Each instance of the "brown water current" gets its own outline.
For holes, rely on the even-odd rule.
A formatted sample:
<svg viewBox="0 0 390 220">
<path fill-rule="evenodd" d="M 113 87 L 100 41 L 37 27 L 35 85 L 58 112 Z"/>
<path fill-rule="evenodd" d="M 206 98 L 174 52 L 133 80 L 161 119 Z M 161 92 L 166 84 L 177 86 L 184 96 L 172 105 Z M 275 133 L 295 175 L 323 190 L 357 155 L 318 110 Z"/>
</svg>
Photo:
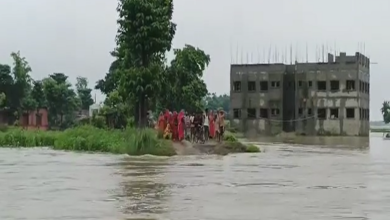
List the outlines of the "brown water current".
<svg viewBox="0 0 390 220">
<path fill-rule="evenodd" d="M 220 220 L 230 219 L 249 220 L 314 220 L 346 219 L 350 220 L 371 219 L 385 220 L 390 218 L 390 141 L 383 141 L 380 134 L 373 134 L 370 139 L 354 138 L 307 138 L 286 141 L 296 143 L 274 143 L 279 140 L 263 139 L 257 143 L 267 152 L 258 154 L 238 154 L 226 156 L 179 156 L 170 158 L 117 156 L 106 154 L 86 154 L 57 151 L 39 148 L 23 149 L 0 148 L 0 220 L 123 220 L 127 219 Z"/>
</svg>

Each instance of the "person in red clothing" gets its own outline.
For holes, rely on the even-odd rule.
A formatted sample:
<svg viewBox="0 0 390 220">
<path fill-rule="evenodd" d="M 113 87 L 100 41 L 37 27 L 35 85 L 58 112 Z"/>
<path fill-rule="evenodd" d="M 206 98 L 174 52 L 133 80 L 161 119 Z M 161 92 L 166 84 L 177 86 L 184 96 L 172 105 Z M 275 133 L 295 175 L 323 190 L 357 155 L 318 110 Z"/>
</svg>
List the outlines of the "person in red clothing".
<svg viewBox="0 0 390 220">
<path fill-rule="evenodd" d="M 174 111 L 171 117 L 170 126 L 171 124 L 172 136 L 172 140 L 178 140 L 178 115 L 176 111 Z"/>
<path fill-rule="evenodd" d="M 160 112 L 158 120 L 158 128 L 159 132 L 164 132 L 166 128 L 166 121 L 162 112 Z"/>
<path fill-rule="evenodd" d="M 209 134 L 210 138 L 214 138 L 215 136 L 215 120 L 214 115 L 212 110 L 211 109 L 208 115 L 209 119 Z"/>
<path fill-rule="evenodd" d="M 183 110 L 182 109 L 178 115 L 178 140 L 180 141 L 184 140 L 185 137 L 184 133 L 185 135 L 185 123 L 184 119 L 185 115 Z"/>
</svg>

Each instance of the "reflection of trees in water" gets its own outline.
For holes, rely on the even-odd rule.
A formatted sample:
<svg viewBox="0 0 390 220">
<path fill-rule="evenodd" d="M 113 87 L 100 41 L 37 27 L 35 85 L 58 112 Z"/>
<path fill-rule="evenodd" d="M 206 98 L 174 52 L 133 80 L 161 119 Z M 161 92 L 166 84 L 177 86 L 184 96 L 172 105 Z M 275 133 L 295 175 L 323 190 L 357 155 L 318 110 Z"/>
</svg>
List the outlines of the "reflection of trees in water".
<svg viewBox="0 0 390 220">
<path fill-rule="evenodd" d="M 122 163 L 120 164 L 121 170 L 119 174 L 123 176 L 123 180 L 121 183 L 121 189 L 119 194 L 116 198 L 120 200 L 120 204 L 122 211 L 126 214 L 136 214 L 140 215 L 147 214 L 159 214 L 164 212 L 166 200 L 169 193 L 168 185 L 164 183 L 164 173 L 165 167 L 169 164 L 165 161 L 157 160 L 134 160 L 134 158 L 130 158 Z"/>
</svg>

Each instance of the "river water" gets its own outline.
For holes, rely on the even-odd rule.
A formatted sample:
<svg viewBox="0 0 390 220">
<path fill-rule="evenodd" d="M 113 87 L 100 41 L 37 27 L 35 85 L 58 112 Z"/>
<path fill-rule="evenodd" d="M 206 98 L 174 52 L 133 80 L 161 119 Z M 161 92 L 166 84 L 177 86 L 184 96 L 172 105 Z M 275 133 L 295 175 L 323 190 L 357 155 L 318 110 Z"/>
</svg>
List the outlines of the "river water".
<svg viewBox="0 0 390 220">
<path fill-rule="evenodd" d="M 56 151 L 45 149 L 0 149 L 0 220 L 123 220 L 127 219 L 222 220 L 228 219 L 257 220 L 285 220 L 376 219 L 380 220 L 390 219 L 390 141 L 383 141 L 380 135 L 371 135 L 370 140 L 357 138 L 351 139 L 323 139 L 314 138 L 300 141 L 306 144 L 315 143 L 311 145 L 259 143 L 266 152 L 259 154 L 240 154 L 225 156 L 181 156 L 170 158 L 116 156 L 101 154 L 86 154 Z"/>
</svg>

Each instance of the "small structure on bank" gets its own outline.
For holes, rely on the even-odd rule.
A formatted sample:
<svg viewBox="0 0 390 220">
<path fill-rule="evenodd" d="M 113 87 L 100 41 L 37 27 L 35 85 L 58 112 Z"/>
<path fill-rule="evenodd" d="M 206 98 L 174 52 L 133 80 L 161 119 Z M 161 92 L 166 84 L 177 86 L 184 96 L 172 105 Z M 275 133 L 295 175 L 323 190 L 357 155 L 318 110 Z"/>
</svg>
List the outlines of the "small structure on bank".
<svg viewBox="0 0 390 220">
<path fill-rule="evenodd" d="M 0 111 L 0 124 L 5 125 L 14 125 L 16 120 L 18 122 L 17 124 L 21 127 L 25 128 L 26 129 L 32 129 L 47 130 L 49 126 L 48 119 L 48 110 L 45 108 L 40 108 L 40 109 L 32 111 L 26 111 L 22 113 L 18 119 L 12 111 L 8 109 L 4 109 Z"/>
</svg>

